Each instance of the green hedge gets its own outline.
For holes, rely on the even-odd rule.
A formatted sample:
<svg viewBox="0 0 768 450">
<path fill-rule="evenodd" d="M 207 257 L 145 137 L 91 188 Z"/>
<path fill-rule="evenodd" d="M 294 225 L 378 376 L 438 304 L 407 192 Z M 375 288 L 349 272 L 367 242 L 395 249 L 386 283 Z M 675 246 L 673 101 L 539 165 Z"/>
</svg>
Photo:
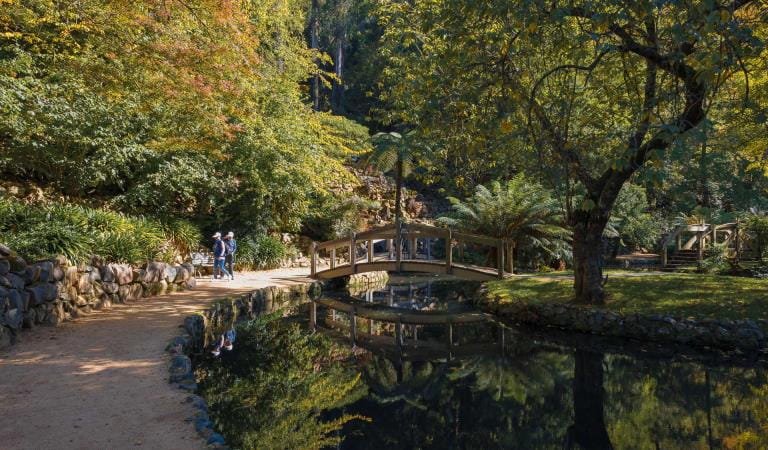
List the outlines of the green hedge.
<svg viewBox="0 0 768 450">
<path fill-rule="evenodd" d="M 148 260 L 158 260 L 170 262 L 177 256 L 185 256 L 200 244 L 201 234 L 197 227 L 187 221 L 178 219 L 154 219 L 128 216 L 117 212 L 62 203 L 55 203 L 44 205 L 30 205 L 6 198 L 0 198 L 0 241 L 30 260 L 44 259 L 63 254 L 72 262 L 84 262 L 94 255 L 100 256 L 111 262 L 138 264 Z"/>
</svg>

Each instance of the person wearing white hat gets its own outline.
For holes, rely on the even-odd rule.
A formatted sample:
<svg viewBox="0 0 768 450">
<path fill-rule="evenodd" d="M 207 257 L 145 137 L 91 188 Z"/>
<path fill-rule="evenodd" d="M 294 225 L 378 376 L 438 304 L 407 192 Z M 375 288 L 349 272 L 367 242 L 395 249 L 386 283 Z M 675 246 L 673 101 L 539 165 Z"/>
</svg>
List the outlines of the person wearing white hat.
<svg viewBox="0 0 768 450">
<path fill-rule="evenodd" d="M 227 248 L 225 244 L 221 239 L 221 232 L 217 232 L 213 235 L 214 243 L 213 250 L 214 256 L 213 279 L 217 279 L 217 273 L 223 279 L 224 274 L 226 274 L 228 280 L 231 276 L 225 267 L 225 259 L 227 251 Z"/>
<path fill-rule="evenodd" d="M 231 280 L 234 280 L 234 275 L 235 253 L 237 249 L 237 245 L 234 237 L 234 233 L 230 230 L 224 238 L 224 242 L 227 250 L 225 258 L 225 264 L 229 272 Z"/>
</svg>

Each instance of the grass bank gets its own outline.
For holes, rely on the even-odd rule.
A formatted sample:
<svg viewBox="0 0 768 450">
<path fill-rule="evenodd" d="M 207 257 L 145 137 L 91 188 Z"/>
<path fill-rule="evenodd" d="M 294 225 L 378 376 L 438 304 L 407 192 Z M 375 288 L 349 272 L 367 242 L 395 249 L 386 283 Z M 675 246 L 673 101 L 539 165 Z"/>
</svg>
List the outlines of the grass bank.
<svg viewBox="0 0 768 450">
<path fill-rule="evenodd" d="M 768 280 L 739 277 L 681 273 L 663 274 L 646 274 L 635 276 L 615 273 L 606 284 L 608 299 L 604 309 L 622 313 L 662 314 L 684 318 L 753 319 L 768 319 Z M 573 280 L 564 276 L 543 275 L 539 276 L 514 278 L 488 283 L 490 296 L 503 304 L 516 301 L 535 303 L 573 301 Z"/>
</svg>

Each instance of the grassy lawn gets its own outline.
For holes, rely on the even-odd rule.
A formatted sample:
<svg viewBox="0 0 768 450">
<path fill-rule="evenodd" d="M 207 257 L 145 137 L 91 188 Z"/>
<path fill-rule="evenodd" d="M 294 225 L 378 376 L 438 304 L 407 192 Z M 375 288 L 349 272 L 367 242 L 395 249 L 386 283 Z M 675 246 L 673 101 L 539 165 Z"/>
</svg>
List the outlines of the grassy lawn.
<svg viewBox="0 0 768 450">
<path fill-rule="evenodd" d="M 623 313 L 663 314 L 691 318 L 768 319 L 768 280 L 699 274 L 675 274 L 651 275 L 631 277 L 610 277 L 606 287 L 609 297 L 605 309 Z M 518 299 L 528 302 L 569 302 L 573 296 L 572 279 L 552 279 L 544 275 L 530 278 L 514 278 L 489 283 L 491 297 L 500 296 L 502 303 Z"/>
</svg>

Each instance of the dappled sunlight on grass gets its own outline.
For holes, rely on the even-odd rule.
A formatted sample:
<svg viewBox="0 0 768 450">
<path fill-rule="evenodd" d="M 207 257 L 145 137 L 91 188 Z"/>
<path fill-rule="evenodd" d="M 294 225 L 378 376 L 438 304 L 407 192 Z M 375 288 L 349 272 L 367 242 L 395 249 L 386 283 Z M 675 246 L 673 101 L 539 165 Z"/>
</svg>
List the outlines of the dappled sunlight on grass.
<svg viewBox="0 0 768 450">
<path fill-rule="evenodd" d="M 768 280 L 697 274 L 667 274 L 663 275 L 648 275 L 640 277 L 622 277 L 610 278 L 606 286 L 609 297 L 605 308 L 624 313 L 666 314 L 681 317 L 743 318 L 768 319 Z M 573 297 L 572 279 L 554 279 L 541 276 L 524 278 L 515 278 L 489 283 L 491 297 L 499 296 L 501 302 L 520 300 L 531 302 L 569 302 Z"/>
</svg>

